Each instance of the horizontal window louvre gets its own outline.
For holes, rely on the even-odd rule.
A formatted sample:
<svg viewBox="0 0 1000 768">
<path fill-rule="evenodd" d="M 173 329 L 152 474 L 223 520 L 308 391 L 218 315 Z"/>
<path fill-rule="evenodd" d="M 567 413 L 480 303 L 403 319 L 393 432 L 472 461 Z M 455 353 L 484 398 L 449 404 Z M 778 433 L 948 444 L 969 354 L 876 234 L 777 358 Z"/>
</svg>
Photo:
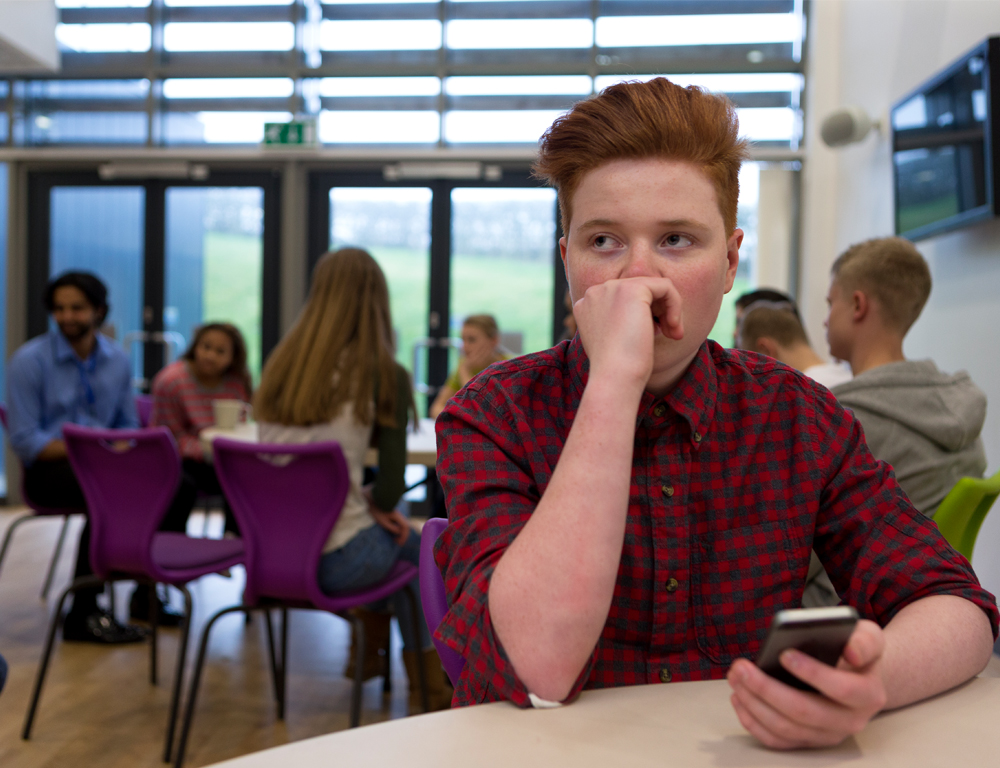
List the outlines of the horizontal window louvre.
<svg viewBox="0 0 1000 768">
<path fill-rule="evenodd" d="M 536 142 L 553 117 L 613 83 L 666 75 L 682 86 L 695 85 L 727 95 L 740 111 L 742 133 L 768 146 L 797 147 L 801 135 L 802 49 L 805 25 L 803 0 L 487 0 L 336 2 L 277 0 L 168 0 L 151 6 L 149 0 L 57 0 L 62 69 L 51 78 L 13 79 L 14 87 L 0 86 L 0 115 L 12 115 L 18 129 L 2 134 L 7 144 L 96 143 L 257 143 L 263 138 L 263 124 L 298 117 L 316 119 L 320 142 L 344 145 L 527 145 Z M 97 135 L 102 124 L 110 126 L 107 137 Z"/>
</svg>

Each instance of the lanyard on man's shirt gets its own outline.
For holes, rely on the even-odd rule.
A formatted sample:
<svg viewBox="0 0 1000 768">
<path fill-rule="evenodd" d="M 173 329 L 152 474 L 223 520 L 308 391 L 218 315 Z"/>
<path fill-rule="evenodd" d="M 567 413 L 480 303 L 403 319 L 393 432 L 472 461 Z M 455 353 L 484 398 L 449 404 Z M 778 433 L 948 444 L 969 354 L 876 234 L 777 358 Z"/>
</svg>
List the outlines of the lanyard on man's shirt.
<svg viewBox="0 0 1000 768">
<path fill-rule="evenodd" d="M 94 416 L 94 408 L 96 400 L 93 388 L 90 381 L 90 374 L 93 374 L 96 369 L 97 360 L 96 347 L 93 353 L 86 360 L 82 361 L 75 354 L 72 358 L 77 367 L 79 372 L 86 414 L 90 417 Z"/>
</svg>

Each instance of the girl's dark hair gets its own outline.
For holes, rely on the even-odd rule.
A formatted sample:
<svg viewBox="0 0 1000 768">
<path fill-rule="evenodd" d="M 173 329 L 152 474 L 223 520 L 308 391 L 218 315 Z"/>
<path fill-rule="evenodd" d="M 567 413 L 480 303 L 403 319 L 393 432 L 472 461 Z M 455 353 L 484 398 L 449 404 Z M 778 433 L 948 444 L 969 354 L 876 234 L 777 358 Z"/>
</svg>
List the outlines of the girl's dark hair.
<svg viewBox="0 0 1000 768">
<path fill-rule="evenodd" d="M 107 302 L 107 289 L 104 283 L 94 275 L 88 272 L 76 271 L 64 272 L 47 284 L 44 296 L 45 307 L 50 314 L 54 311 L 54 297 L 57 290 L 63 287 L 73 287 L 81 291 L 91 305 L 99 314 L 98 326 L 102 324 L 106 318 L 110 307 Z"/>
<path fill-rule="evenodd" d="M 233 324 L 221 322 L 211 322 L 198 327 L 189 346 L 182 356 L 184 360 L 195 361 L 195 349 L 203 336 L 209 331 L 218 331 L 224 333 L 230 338 L 233 349 L 233 360 L 223 375 L 232 375 L 238 378 L 244 386 L 249 399 L 253 394 L 252 381 L 247 366 L 247 347 L 243 336 L 239 329 Z"/>
</svg>

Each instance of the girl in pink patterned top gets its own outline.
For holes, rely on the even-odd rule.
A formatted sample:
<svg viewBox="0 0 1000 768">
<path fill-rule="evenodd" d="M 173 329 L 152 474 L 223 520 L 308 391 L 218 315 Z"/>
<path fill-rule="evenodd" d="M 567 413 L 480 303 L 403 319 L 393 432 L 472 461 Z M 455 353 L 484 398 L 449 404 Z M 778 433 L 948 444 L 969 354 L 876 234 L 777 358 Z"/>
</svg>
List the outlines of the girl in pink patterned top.
<svg viewBox="0 0 1000 768">
<path fill-rule="evenodd" d="M 152 385 L 153 405 L 150 426 L 167 426 L 175 437 L 182 459 L 184 472 L 203 494 L 223 495 L 213 467 L 206 459 L 199 437 L 200 430 L 214 425 L 213 401 L 217 399 L 232 399 L 247 402 L 251 399 L 251 381 L 247 367 L 246 344 L 240 331 L 230 323 L 209 323 L 198 328 L 190 346 L 181 358 L 162 369 L 155 377 Z M 226 531 L 236 531 L 235 523 L 226 503 Z"/>
</svg>

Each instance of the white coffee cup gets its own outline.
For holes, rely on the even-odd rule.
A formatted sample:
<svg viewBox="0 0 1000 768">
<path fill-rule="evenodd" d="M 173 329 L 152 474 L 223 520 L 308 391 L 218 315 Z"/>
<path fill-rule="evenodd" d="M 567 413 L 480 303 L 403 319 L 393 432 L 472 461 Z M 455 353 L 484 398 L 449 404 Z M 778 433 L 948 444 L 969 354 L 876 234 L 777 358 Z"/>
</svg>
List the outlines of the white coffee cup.
<svg viewBox="0 0 1000 768">
<path fill-rule="evenodd" d="M 213 403 L 213 413 L 216 427 L 229 430 L 235 429 L 238 423 L 249 419 L 252 415 L 252 408 L 250 404 L 234 399 L 215 399 Z"/>
</svg>

